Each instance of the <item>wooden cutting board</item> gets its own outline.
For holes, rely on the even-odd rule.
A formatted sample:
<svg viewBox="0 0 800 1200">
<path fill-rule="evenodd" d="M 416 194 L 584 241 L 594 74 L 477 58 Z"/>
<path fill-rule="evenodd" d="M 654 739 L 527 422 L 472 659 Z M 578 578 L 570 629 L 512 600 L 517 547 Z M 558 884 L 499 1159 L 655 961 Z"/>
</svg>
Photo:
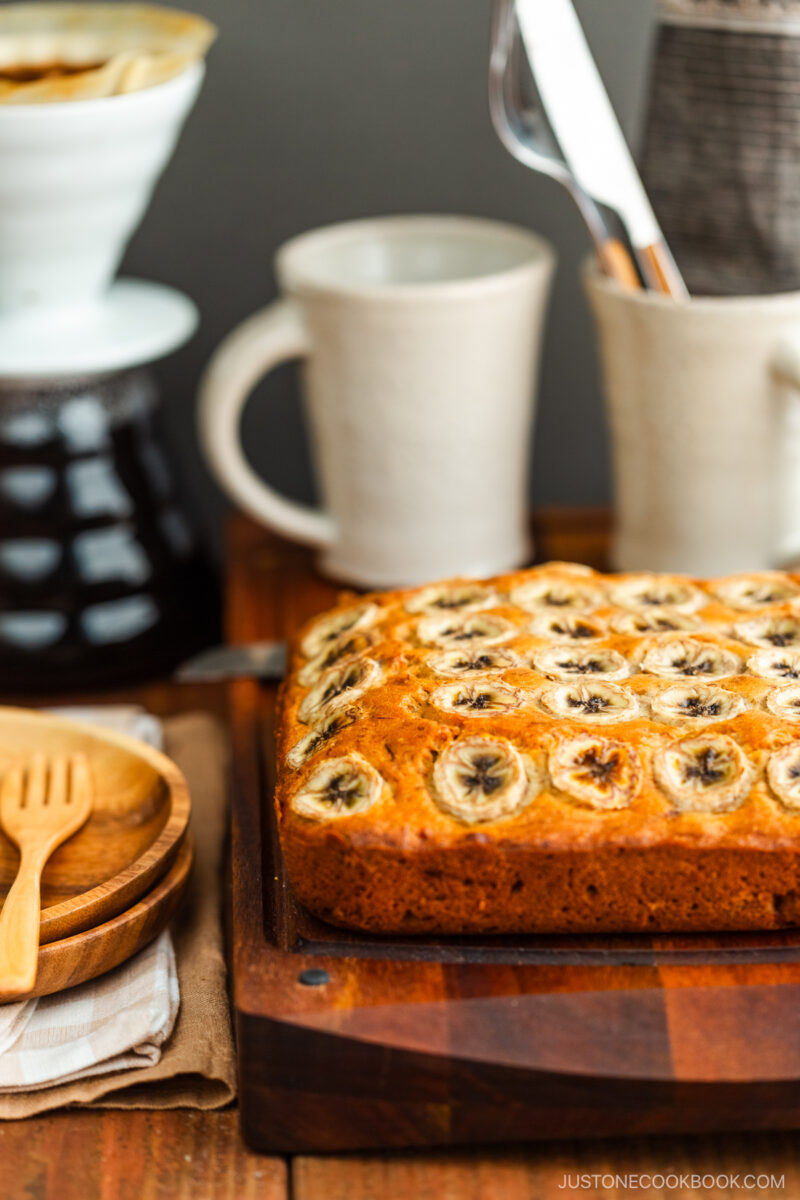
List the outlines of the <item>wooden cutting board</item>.
<svg viewBox="0 0 800 1200">
<path fill-rule="evenodd" d="M 234 783 L 229 924 L 244 1137 L 257 1150 L 285 1153 L 659 1133 L 800 1128 L 800 935 L 794 932 L 674 938 L 380 939 L 336 930 L 313 919 L 296 904 L 281 859 L 272 817 L 272 689 L 241 681 L 232 687 Z M 308 552 L 281 542 L 238 517 L 230 529 L 227 633 L 233 643 L 285 636 L 334 600 L 335 589 L 316 575 Z M 539 558 L 572 559 L 605 568 L 606 514 L 566 512 L 543 515 L 533 523 Z"/>
<path fill-rule="evenodd" d="M 93 812 L 86 825 L 53 853 L 45 868 L 42 881 L 41 944 L 60 941 L 103 924 L 128 909 L 163 879 L 175 862 L 188 827 L 190 800 L 186 782 L 177 767 L 164 755 L 134 739 L 101 728 L 26 709 L 0 708 L 0 778 L 13 763 L 24 762 L 34 753 L 54 754 L 83 752 L 88 756 L 94 788 Z M 0 904 L 16 876 L 19 857 L 17 849 L 0 830 Z"/>
</svg>

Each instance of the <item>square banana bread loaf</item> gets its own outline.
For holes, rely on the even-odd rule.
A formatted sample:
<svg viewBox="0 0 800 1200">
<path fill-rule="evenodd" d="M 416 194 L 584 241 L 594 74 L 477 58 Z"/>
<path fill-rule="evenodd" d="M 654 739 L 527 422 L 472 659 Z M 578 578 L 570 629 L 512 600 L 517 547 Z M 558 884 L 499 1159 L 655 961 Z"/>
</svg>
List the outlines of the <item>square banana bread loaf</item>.
<svg viewBox="0 0 800 1200">
<path fill-rule="evenodd" d="M 350 598 L 303 629 L 295 647 L 279 702 L 277 815 L 283 852 L 297 898 L 314 914 L 337 925 L 386 934 L 546 933 L 771 929 L 800 924 L 800 577 L 781 573 L 748 574 L 709 582 L 652 574 L 604 576 L 576 564 L 551 563 L 482 582 L 454 581 L 408 590 Z"/>
</svg>

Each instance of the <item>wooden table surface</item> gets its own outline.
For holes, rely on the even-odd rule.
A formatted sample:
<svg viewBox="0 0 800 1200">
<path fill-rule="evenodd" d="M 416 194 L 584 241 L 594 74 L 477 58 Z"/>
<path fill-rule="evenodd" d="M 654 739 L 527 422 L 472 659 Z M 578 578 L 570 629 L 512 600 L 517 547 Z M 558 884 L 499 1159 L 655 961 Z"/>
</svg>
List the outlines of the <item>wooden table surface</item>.
<svg viewBox="0 0 800 1200">
<path fill-rule="evenodd" d="M 800 1136 L 777 1134 L 547 1143 L 511 1148 L 453 1153 L 419 1152 L 283 1159 L 253 1155 L 242 1144 L 235 1107 L 218 1113 L 72 1110 L 16 1122 L 0 1122 L 0 1200 L 549 1200 L 571 1194 L 626 1198 L 637 1195 L 655 1197 L 800 1196 Z M 137 701 L 160 715 L 203 709 L 225 715 L 227 701 L 222 687 L 180 687 L 164 683 L 83 701 Z M 591 513 L 556 518 L 566 536 L 554 539 L 552 522 L 539 518 L 536 530 L 550 557 L 588 558 L 605 530 L 603 515 Z"/>
</svg>

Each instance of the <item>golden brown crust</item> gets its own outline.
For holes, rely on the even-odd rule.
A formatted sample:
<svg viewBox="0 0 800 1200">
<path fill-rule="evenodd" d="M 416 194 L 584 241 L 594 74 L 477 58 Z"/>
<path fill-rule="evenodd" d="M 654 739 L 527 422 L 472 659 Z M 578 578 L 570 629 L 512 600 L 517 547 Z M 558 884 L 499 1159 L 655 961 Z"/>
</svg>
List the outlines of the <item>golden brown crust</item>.
<svg viewBox="0 0 800 1200">
<path fill-rule="evenodd" d="M 768 574 L 710 583 L 660 576 L 604 576 L 565 564 L 551 564 L 487 581 L 484 593 L 468 580 L 348 600 L 301 631 L 280 696 L 278 818 L 285 858 L 298 898 L 314 912 L 338 924 L 383 932 L 529 932 L 775 928 L 800 921 L 800 788 L 794 801 L 794 760 L 786 748 L 797 742 L 800 769 L 800 702 L 793 720 L 792 694 L 800 698 L 800 577 Z M 341 761 L 342 778 L 328 806 L 319 789 L 337 774 L 319 772 L 329 760 Z M 315 803 L 294 805 L 312 786 Z"/>
</svg>

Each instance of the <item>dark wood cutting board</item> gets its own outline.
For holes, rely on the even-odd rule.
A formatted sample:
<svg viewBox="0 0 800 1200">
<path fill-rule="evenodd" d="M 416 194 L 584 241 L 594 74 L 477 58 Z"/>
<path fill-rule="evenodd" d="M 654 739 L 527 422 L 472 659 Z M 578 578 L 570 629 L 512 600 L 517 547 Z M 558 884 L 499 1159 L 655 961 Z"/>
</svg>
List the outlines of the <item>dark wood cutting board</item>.
<svg viewBox="0 0 800 1200">
<path fill-rule="evenodd" d="M 274 689 L 240 681 L 233 686 L 234 792 L 228 921 L 244 1133 L 253 1148 L 284 1153 L 644 1133 L 800 1127 L 800 932 L 692 937 L 383 939 L 341 931 L 316 920 L 296 903 L 283 867 L 272 815 Z M 230 527 L 228 637 L 235 642 L 286 636 L 333 601 L 337 589 L 315 574 L 309 552 L 279 541 L 238 517 Z M 546 513 L 533 522 L 539 558 L 573 559 L 604 568 L 608 518 L 602 512 Z"/>
</svg>

